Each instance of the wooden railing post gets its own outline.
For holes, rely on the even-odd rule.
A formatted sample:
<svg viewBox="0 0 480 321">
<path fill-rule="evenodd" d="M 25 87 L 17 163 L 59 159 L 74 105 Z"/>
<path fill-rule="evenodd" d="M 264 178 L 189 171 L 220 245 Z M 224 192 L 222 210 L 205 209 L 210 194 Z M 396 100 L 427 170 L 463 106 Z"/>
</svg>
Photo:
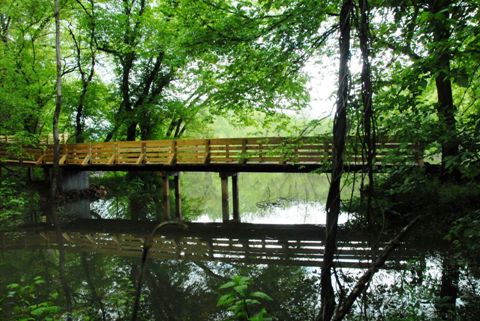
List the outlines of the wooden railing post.
<svg viewBox="0 0 480 321">
<path fill-rule="evenodd" d="M 211 158 L 211 151 L 210 146 L 211 142 L 208 138 L 206 141 L 205 139 L 205 154 L 203 163 L 206 164 L 210 164 Z"/>
<path fill-rule="evenodd" d="M 67 162 L 68 154 L 69 150 L 68 145 L 64 144 L 63 145 L 64 153 L 59 160 L 59 165 L 63 165 Z M 62 146 L 61 144 L 60 147 Z"/>
<path fill-rule="evenodd" d="M 324 158 L 324 163 L 329 161 L 332 154 L 332 152 L 330 148 L 329 143 L 326 139 L 323 144 L 324 146 L 324 155 L 323 160 Z"/>
<path fill-rule="evenodd" d="M 263 163 L 263 145 L 260 141 L 259 146 L 259 162 L 262 163 Z"/>
<path fill-rule="evenodd" d="M 146 157 L 146 142 L 143 141 L 141 144 L 141 148 L 139 157 L 137 158 L 136 165 L 138 165 L 143 164 Z"/>
<path fill-rule="evenodd" d="M 112 165 L 119 162 L 119 155 L 118 142 L 114 142 L 116 143 L 113 143 L 113 151 L 111 156 L 109 160 L 108 161 L 108 165 Z"/>
<path fill-rule="evenodd" d="M 142 157 L 142 162 L 140 163 L 145 163 L 147 155 L 147 144 L 144 140 L 142 143 L 141 151 Z"/>
<path fill-rule="evenodd" d="M 283 139 L 282 138 L 282 142 L 280 144 L 281 149 L 280 150 L 281 153 L 279 159 L 279 163 L 280 165 L 284 165 L 287 163 L 287 159 L 289 158 L 289 151 L 290 145 L 289 147 L 290 142 L 287 141 L 289 140 Z"/>
<path fill-rule="evenodd" d="M 175 165 L 177 162 L 177 142 L 176 140 L 172 140 L 171 142 L 169 159 L 168 160 L 168 164 L 171 166 Z"/>
<path fill-rule="evenodd" d="M 417 165 L 421 167 L 424 167 L 424 149 L 423 144 L 419 143 L 415 143 L 414 146 L 415 160 Z"/>
<path fill-rule="evenodd" d="M 294 155 L 293 159 L 295 163 L 296 163 L 300 162 L 298 161 L 299 155 L 298 157 L 299 153 L 298 150 L 299 150 L 298 146 L 299 142 L 296 142 L 294 149 Z"/>
<path fill-rule="evenodd" d="M 88 163 L 91 163 L 92 161 L 92 144 L 91 142 L 89 143 L 88 154 L 89 159 Z"/>
<path fill-rule="evenodd" d="M 246 164 L 248 160 L 247 147 L 247 139 L 243 139 L 242 141 L 242 145 L 240 157 L 238 161 L 239 164 Z"/>
<path fill-rule="evenodd" d="M 38 160 L 36 161 L 36 165 L 45 164 L 46 153 L 46 149 L 44 146 L 44 149 L 42 151 L 41 155 L 40 155 Z"/>
<path fill-rule="evenodd" d="M 86 154 L 84 158 L 81 163 L 82 166 L 83 164 L 83 166 L 87 165 L 91 163 L 91 143 L 88 143 L 87 153 Z"/>
</svg>

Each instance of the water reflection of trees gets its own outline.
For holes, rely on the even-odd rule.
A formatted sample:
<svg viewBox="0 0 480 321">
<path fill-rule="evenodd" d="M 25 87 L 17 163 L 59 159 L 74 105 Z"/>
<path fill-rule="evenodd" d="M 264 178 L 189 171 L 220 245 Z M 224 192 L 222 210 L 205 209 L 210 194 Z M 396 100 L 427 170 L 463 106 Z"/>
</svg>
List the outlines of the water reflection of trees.
<svg viewBox="0 0 480 321">
<path fill-rule="evenodd" d="M 252 278 L 255 289 L 269 293 L 275 300 L 266 308 L 280 320 L 307 320 L 313 318 L 317 293 L 315 275 L 301 267 L 255 266 L 210 263 L 197 264 L 186 262 L 175 262 L 149 261 L 142 296 L 139 320 L 221 320 L 225 313 L 215 306 L 219 295 L 218 288 L 228 277 L 237 274 L 248 275 Z M 68 253 L 66 268 L 69 286 L 73 289 L 74 307 L 74 316 L 84 319 L 91 318 L 95 320 L 122 320 L 129 319 L 132 307 L 136 271 L 138 267 L 138 260 L 96 255 Z M 40 275 L 46 282 L 35 290 L 38 301 L 48 299 L 48 293 L 59 290 L 58 273 L 55 261 L 57 253 L 47 250 L 10 254 L 1 264 L 2 274 L 1 288 L 5 289 L 7 285 L 22 280 L 27 283 Z M 11 302 L 3 301 L 0 315 L 3 320 L 15 320 L 15 306 L 20 306 L 23 302 Z M 21 262 L 25 269 L 13 268 Z M 33 262 L 38 262 L 35 268 L 30 268 Z M 58 297 L 58 304 L 62 306 L 62 298 Z"/>
<path fill-rule="evenodd" d="M 328 182 L 326 176 L 314 174 L 292 174 L 272 173 L 268 174 L 248 173 L 240 173 L 239 178 L 240 200 L 240 213 L 261 213 L 273 206 L 285 206 L 292 202 L 318 202 L 323 203 L 327 194 Z M 163 206 L 161 196 L 162 181 L 158 173 L 146 172 L 133 172 L 128 174 L 122 173 L 109 173 L 91 178 L 95 184 L 105 186 L 108 193 L 107 198 L 93 204 L 95 211 L 103 217 L 116 218 L 130 218 L 144 220 L 161 220 Z M 206 212 L 210 218 L 221 217 L 220 180 L 217 173 L 183 173 L 181 177 L 182 191 L 182 207 L 184 216 L 188 219 L 193 219 Z M 319 179 L 324 183 L 318 184 Z M 171 208 L 174 209 L 173 202 Z"/>
<path fill-rule="evenodd" d="M 318 272 L 311 268 L 265 265 L 258 266 L 207 262 L 197 263 L 182 261 L 171 261 L 149 260 L 141 300 L 139 320 L 225 320 L 226 312 L 215 306 L 219 295 L 218 287 L 235 274 L 252 277 L 252 290 L 266 292 L 274 301 L 265 303 L 270 314 L 278 320 L 313 320 L 318 308 Z M 135 280 L 140 262 L 140 258 L 124 258 L 92 254 L 67 252 L 65 269 L 68 283 L 72 291 L 74 304 L 73 309 L 74 317 L 81 319 L 106 320 L 129 320 L 132 310 Z M 357 303 L 353 310 L 352 319 L 368 316 L 373 319 L 393 320 L 413 318 L 431 319 L 434 315 L 441 275 L 442 261 L 440 256 L 430 256 L 410 262 L 406 270 L 382 270 L 372 281 L 369 289 Z M 50 294 L 60 292 L 61 286 L 58 280 L 58 253 L 53 250 L 34 250 L 30 251 L 2 252 L 0 288 L 3 295 L 0 314 L 1 320 L 17 320 L 20 312 L 28 311 L 25 296 L 11 295 L 6 286 L 16 283 L 32 289 L 34 295 L 28 298 L 30 306 L 46 301 L 53 306 L 64 307 L 62 295 L 55 296 L 53 300 Z M 480 285 L 477 276 L 465 267 L 461 271 L 459 289 L 462 299 L 457 313 L 460 320 L 474 320 L 478 314 Z M 351 287 L 360 272 L 352 269 L 337 269 L 337 280 L 345 290 Z M 36 277 L 40 277 L 45 282 L 33 286 Z"/>
</svg>

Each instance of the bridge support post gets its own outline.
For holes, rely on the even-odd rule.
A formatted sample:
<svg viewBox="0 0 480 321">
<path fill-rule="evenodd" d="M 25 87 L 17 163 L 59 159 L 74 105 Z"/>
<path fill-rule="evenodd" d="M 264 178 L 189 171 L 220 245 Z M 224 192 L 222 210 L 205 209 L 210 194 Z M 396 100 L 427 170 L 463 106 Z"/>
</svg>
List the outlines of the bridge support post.
<svg viewBox="0 0 480 321">
<path fill-rule="evenodd" d="M 162 179 L 162 192 L 163 212 L 163 217 L 166 222 L 170 219 L 170 212 L 169 191 L 169 177 L 168 173 L 161 173 Z"/>
<path fill-rule="evenodd" d="M 174 180 L 173 181 L 175 201 L 175 219 L 179 220 L 183 220 L 181 205 L 181 198 L 180 181 L 179 176 L 181 175 L 177 172 L 161 172 L 160 174 L 162 178 L 163 185 L 162 190 L 163 214 L 164 220 L 170 220 L 171 216 L 171 212 L 169 196 L 170 190 L 170 176 L 173 176 Z"/>
<path fill-rule="evenodd" d="M 222 214 L 223 222 L 228 222 L 229 220 L 229 207 L 228 178 L 228 174 L 222 173 L 220 173 L 221 183 L 222 206 Z"/>
<path fill-rule="evenodd" d="M 60 188 L 61 192 L 68 195 L 72 195 L 73 199 L 66 202 L 63 207 L 63 214 L 68 218 L 90 218 L 90 199 L 82 194 L 89 189 L 89 171 L 84 171 L 61 169 L 60 174 L 61 172 Z"/>
<path fill-rule="evenodd" d="M 29 166 L 28 169 L 28 179 L 30 183 L 34 181 L 33 167 L 31 166 Z"/>
<path fill-rule="evenodd" d="M 175 200 L 175 211 L 176 219 L 180 221 L 182 221 L 183 220 L 181 204 L 181 199 L 180 180 L 180 175 L 181 174 L 177 173 L 174 176 L 174 180 Z"/>
<path fill-rule="evenodd" d="M 238 173 L 220 173 L 221 183 L 222 207 L 222 218 L 223 222 L 227 222 L 230 220 L 229 197 L 228 182 L 228 178 L 231 177 L 232 179 L 232 189 L 233 211 L 233 221 L 240 222 L 239 205 L 238 178 Z"/>
<path fill-rule="evenodd" d="M 233 208 L 233 220 L 240 223 L 239 203 L 239 199 L 238 182 L 238 174 L 236 173 L 232 175 L 232 188 Z"/>
</svg>

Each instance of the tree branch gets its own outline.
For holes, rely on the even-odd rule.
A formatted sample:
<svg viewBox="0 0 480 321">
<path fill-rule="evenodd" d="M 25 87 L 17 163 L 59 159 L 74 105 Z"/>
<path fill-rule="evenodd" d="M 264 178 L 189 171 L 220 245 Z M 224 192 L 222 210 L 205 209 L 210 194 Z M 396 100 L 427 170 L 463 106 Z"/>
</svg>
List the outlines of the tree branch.
<svg viewBox="0 0 480 321">
<path fill-rule="evenodd" d="M 404 237 L 419 220 L 421 216 L 415 218 L 398 233 L 396 237 L 388 243 L 383 252 L 380 256 L 359 279 L 354 287 L 348 296 L 340 306 L 338 307 L 332 320 L 335 321 L 341 321 L 346 315 L 350 310 L 355 301 L 362 292 L 366 289 L 367 285 L 375 273 L 383 266 L 393 250 L 399 245 L 401 241 Z"/>
</svg>

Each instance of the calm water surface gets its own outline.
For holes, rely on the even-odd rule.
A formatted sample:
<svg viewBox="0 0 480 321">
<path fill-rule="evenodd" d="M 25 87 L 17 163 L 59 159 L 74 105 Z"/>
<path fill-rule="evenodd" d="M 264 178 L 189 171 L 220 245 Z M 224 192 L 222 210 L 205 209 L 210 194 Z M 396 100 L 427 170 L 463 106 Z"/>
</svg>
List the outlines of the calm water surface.
<svg viewBox="0 0 480 321">
<path fill-rule="evenodd" d="M 146 261 L 141 294 L 139 320 L 228 320 L 229 311 L 217 306 L 217 299 L 227 291 L 218 289 L 234 275 L 249 276 L 249 290 L 267 292 L 273 300 L 260 302 L 276 320 L 313 320 L 318 312 L 319 284 L 319 265 L 311 264 L 311 260 L 322 259 L 322 236 L 306 236 L 308 231 L 286 236 L 281 231 L 247 231 L 244 236 L 236 227 L 231 227 L 238 235 L 213 237 L 203 230 L 196 237 L 159 237 L 153 240 L 150 258 Z M 74 320 L 129 320 L 132 313 L 138 279 L 142 266 L 141 255 L 148 232 L 127 233 L 123 232 L 107 233 L 92 229 L 91 231 L 65 231 L 61 252 L 54 232 L 3 235 L 3 244 L 14 244 L 15 248 L 1 252 L 0 271 L 0 320 L 60 320 L 66 317 L 66 290 L 72 298 Z M 240 175 L 241 222 L 259 224 L 325 224 L 325 201 L 328 181 L 320 175 L 257 174 Z M 382 270 L 372 283 L 371 294 L 382 293 L 382 300 L 370 302 L 370 309 L 378 312 L 394 305 L 401 309 L 416 300 L 423 304 L 415 307 L 421 311 L 431 311 L 433 306 L 432 292 L 427 290 L 439 282 L 441 265 L 438 252 L 425 250 L 421 245 L 422 251 L 401 250 L 391 263 L 398 269 Z M 182 177 L 183 202 L 186 216 L 192 222 L 221 222 L 219 182 L 218 174 L 187 174 Z M 91 208 L 96 219 L 126 218 L 135 201 L 151 210 L 143 216 L 154 220 L 159 211 L 155 207 L 159 189 L 153 185 L 139 186 L 133 192 L 116 190 L 114 184 L 105 187 L 111 192 L 106 199 L 93 202 Z M 348 289 L 362 270 L 352 268 L 352 263 L 371 260 L 372 251 L 381 251 L 382 244 L 373 245 L 370 235 L 342 234 L 338 262 L 346 262 L 345 268 L 339 270 L 341 283 Z M 343 213 L 339 223 L 346 223 L 350 216 Z M 138 200 L 138 188 L 144 191 L 144 199 Z M 277 258 L 277 263 L 270 262 L 270 258 Z M 301 260 L 309 263 L 301 266 Z"/>
</svg>

